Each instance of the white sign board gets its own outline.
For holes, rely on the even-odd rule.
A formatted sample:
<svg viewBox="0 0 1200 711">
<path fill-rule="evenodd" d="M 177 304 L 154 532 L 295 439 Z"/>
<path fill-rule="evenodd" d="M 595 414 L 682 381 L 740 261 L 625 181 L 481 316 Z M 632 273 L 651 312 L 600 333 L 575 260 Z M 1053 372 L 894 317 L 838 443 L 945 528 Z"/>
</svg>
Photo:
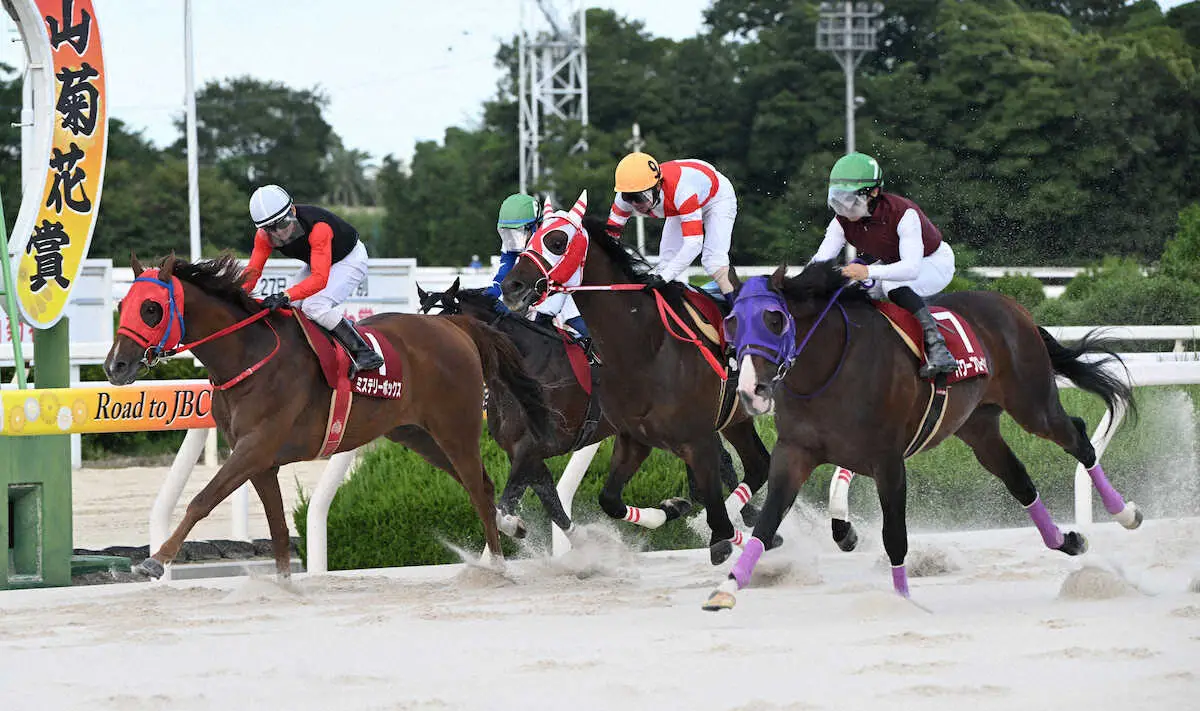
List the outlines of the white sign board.
<svg viewBox="0 0 1200 711">
<path fill-rule="evenodd" d="M 111 259 L 85 259 L 81 272 L 71 292 L 69 303 L 65 310 L 65 315 L 69 320 L 69 337 L 72 344 L 82 343 L 110 345 L 114 337 L 113 268 Z M 0 365 L 12 367 L 14 363 L 10 331 L 6 315 L 0 309 Z M 27 345 L 25 352 L 31 354 L 33 330 L 28 324 L 21 322 L 20 327 L 21 341 Z"/>
</svg>

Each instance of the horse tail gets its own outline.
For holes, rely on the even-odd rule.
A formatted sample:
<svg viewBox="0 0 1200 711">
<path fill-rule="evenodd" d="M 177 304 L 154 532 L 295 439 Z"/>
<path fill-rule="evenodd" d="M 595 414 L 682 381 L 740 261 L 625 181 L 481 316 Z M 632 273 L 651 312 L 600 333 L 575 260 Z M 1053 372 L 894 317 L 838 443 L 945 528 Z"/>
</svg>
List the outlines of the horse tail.
<svg viewBox="0 0 1200 711">
<path fill-rule="evenodd" d="M 473 340 L 480 354 L 485 378 L 493 389 L 498 385 L 504 388 L 516 399 L 524 414 L 527 426 L 537 439 L 548 439 L 551 435 L 550 413 L 545 400 L 541 384 L 526 372 L 521 355 L 509 337 L 498 330 L 470 316 L 448 316 L 450 320 Z"/>
<path fill-rule="evenodd" d="M 1132 419 L 1136 417 L 1136 407 L 1131 386 L 1127 381 L 1107 369 L 1107 364 L 1114 361 L 1120 364 L 1128 375 L 1124 362 L 1111 346 L 1113 339 L 1099 337 L 1096 329 L 1089 332 L 1073 347 L 1064 346 L 1040 325 L 1038 329 L 1050 358 L 1054 372 L 1066 377 L 1081 389 L 1097 395 L 1102 398 L 1110 414 L 1114 414 L 1118 405 L 1124 407 Z M 1088 354 L 1103 354 L 1107 357 L 1082 361 L 1081 357 Z"/>
</svg>

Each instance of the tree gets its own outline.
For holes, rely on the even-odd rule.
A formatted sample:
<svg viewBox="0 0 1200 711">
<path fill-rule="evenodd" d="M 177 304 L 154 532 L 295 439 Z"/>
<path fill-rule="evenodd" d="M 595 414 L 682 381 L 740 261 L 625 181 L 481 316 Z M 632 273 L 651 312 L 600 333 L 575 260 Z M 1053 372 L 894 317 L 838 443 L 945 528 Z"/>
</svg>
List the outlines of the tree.
<svg viewBox="0 0 1200 711">
<path fill-rule="evenodd" d="M 269 183 L 282 184 L 297 201 L 316 201 L 326 194 L 329 185 L 322 166 L 333 145 L 334 134 L 322 113 L 329 101 L 318 89 L 293 89 L 279 82 L 262 81 L 246 76 L 207 83 L 196 95 L 197 131 L 199 154 L 202 163 L 218 166 L 222 174 L 247 195 L 256 186 Z M 177 152 L 183 151 L 185 123 L 182 117 L 175 122 L 182 136 L 174 147 Z"/>
<path fill-rule="evenodd" d="M 10 230 L 17 216 L 22 195 L 21 190 L 21 143 L 20 112 L 22 104 L 22 75 L 10 66 L 0 63 L 0 196 L 3 200 L 3 207 L 7 230 Z"/>
<path fill-rule="evenodd" d="M 370 205 L 375 204 L 375 187 L 372 180 L 366 177 L 367 163 L 370 159 L 370 153 L 356 149 L 347 149 L 340 138 L 335 134 L 323 169 L 329 185 L 326 201 L 332 204 L 349 206 Z"/>
</svg>

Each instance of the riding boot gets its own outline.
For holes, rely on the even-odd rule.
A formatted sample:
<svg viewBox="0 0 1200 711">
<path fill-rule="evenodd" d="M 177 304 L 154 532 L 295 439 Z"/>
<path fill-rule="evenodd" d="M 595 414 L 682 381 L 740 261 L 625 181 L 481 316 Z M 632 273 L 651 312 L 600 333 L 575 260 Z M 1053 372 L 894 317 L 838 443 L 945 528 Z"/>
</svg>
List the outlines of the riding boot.
<svg viewBox="0 0 1200 711">
<path fill-rule="evenodd" d="M 593 342 L 590 336 L 590 332 L 581 316 L 576 316 L 564 322 L 578 333 L 575 340 L 584 351 L 590 365 L 595 366 L 603 365 L 601 361 L 594 351 Z"/>
<path fill-rule="evenodd" d="M 959 365 L 948 349 L 936 321 L 932 316 L 928 308 L 924 306 L 913 313 L 923 328 L 926 358 L 926 363 L 920 368 L 920 377 L 925 378 L 931 378 L 939 374 L 947 374 L 952 373 L 958 369 Z"/>
<path fill-rule="evenodd" d="M 349 321 L 344 317 L 330 333 L 345 347 L 352 360 L 349 377 L 353 378 L 357 372 L 375 370 L 384 365 L 384 360 L 363 338 Z"/>
</svg>

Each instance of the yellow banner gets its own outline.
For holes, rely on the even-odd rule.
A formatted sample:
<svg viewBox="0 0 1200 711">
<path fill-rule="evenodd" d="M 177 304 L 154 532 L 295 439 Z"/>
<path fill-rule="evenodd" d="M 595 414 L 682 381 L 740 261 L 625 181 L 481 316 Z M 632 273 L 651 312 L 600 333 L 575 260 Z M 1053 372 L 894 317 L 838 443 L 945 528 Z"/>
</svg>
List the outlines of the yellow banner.
<svg viewBox="0 0 1200 711">
<path fill-rule="evenodd" d="M 100 35 L 92 0 L 36 0 L 50 48 L 54 78 L 53 133 L 42 202 L 29 234 L 16 236 L 26 238 L 17 266 L 17 294 L 23 316 L 35 328 L 48 328 L 60 320 L 88 250 L 99 206 L 105 160 L 107 128 L 107 101 Z"/>
<path fill-rule="evenodd" d="M 19 436 L 173 430 L 211 428 L 215 426 L 212 417 L 212 389 L 210 383 L 193 381 L 149 381 L 145 384 L 52 389 L 0 390 L 0 436 Z"/>
</svg>

